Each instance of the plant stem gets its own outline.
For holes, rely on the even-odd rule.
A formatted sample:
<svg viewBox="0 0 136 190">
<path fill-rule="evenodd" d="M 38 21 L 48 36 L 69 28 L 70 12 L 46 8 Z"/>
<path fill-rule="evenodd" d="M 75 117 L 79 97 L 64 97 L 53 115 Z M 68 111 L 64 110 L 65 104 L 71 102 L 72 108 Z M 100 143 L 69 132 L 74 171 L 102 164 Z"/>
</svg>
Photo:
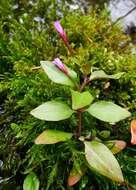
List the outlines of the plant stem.
<svg viewBox="0 0 136 190">
<path fill-rule="evenodd" d="M 82 114 L 83 110 L 82 109 L 78 109 L 80 110 L 77 110 L 78 124 L 76 132 L 76 136 L 77 140 L 81 135 L 82 127 Z M 88 77 L 86 76 L 85 75 L 84 80 L 80 87 L 79 86 L 79 91 L 82 92 L 86 85 L 89 81 Z"/>
<path fill-rule="evenodd" d="M 79 110 L 77 111 L 78 121 L 78 126 L 76 134 L 76 136 L 78 139 L 81 135 L 82 125 L 82 114 L 81 110 Z"/>
<path fill-rule="evenodd" d="M 86 85 L 89 81 L 88 77 L 86 75 L 84 79 L 84 80 L 81 86 L 80 87 L 80 92 L 82 92 Z"/>
<path fill-rule="evenodd" d="M 73 48 L 72 48 L 68 42 L 67 41 L 66 45 L 68 49 L 70 54 L 72 55 L 74 52 Z"/>
<path fill-rule="evenodd" d="M 128 190 L 132 190 L 129 183 L 127 183 L 129 182 L 125 180 L 124 184 L 127 188 Z"/>
</svg>

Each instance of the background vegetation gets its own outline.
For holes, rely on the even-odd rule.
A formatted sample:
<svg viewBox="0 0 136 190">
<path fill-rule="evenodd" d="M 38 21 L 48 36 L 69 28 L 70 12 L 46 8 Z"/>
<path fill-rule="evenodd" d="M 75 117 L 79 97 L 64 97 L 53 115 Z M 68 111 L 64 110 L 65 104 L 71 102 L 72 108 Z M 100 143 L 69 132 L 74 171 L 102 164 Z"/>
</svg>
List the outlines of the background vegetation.
<svg viewBox="0 0 136 190">
<path fill-rule="evenodd" d="M 100 131 L 109 130 L 111 135 L 107 139 L 121 139 L 127 141 L 127 148 L 117 156 L 126 180 L 130 183 L 131 189 L 136 189 L 136 150 L 130 143 L 130 121 L 136 117 L 136 56 L 130 52 L 132 48 L 129 37 L 125 36 L 119 27 L 111 24 L 109 12 L 107 10 L 91 9 L 86 15 L 80 9 L 77 11 L 69 11 L 69 2 L 65 1 L 58 2 L 53 0 L 27 1 L 23 0 L 19 1 L 6 0 L 2 0 L 0 6 L 0 102 L 1 106 L 0 129 L 0 159 L 4 162 L 1 164 L 0 173 L 1 178 L 0 185 L 0 189 L 22 189 L 23 181 L 27 173 L 34 170 L 40 180 L 40 189 L 59 190 L 64 189 L 91 190 L 126 190 L 127 187 L 115 184 L 104 178 L 88 171 L 87 173 L 77 185 L 72 188 L 67 187 L 67 179 L 71 168 L 65 167 L 73 162 L 69 159 L 72 155 L 79 158 L 79 163 L 81 155 L 78 153 L 73 154 L 74 144 L 69 147 L 66 143 L 48 146 L 34 145 L 33 142 L 37 135 L 47 128 L 65 129 L 65 131 L 71 131 L 77 123 L 74 117 L 70 120 L 54 123 L 41 121 L 34 118 L 29 114 L 31 110 L 45 101 L 62 96 L 66 99 L 69 97 L 69 90 L 65 87 L 59 86 L 49 81 L 42 69 L 35 69 L 39 64 L 40 60 L 52 60 L 57 56 L 61 57 L 64 63 L 73 68 L 76 62 L 85 72 L 86 64 L 103 69 L 106 73 L 111 74 L 124 71 L 126 73 L 122 78 L 116 81 L 105 81 L 93 82 L 90 90 L 93 95 L 100 99 L 110 100 L 124 107 L 128 108 L 133 115 L 128 119 L 115 125 L 110 125 L 96 120 L 90 121 L 87 115 L 84 122 L 89 132 L 91 125 L 94 132 L 104 139 L 105 139 Z M 71 44 L 76 51 L 75 56 L 70 56 L 62 42 L 59 38 L 53 26 L 53 21 L 62 18 L 61 23 L 66 30 Z M 95 128 L 95 124 L 99 126 L 99 130 Z M 110 86 L 105 88 L 107 82 Z"/>
</svg>

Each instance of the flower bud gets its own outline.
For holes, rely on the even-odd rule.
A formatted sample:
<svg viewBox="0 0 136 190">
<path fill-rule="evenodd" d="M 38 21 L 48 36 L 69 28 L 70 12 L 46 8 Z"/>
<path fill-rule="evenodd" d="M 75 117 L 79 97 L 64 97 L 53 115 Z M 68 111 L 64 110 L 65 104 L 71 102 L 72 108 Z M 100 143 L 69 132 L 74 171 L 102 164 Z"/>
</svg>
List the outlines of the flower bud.
<svg viewBox="0 0 136 190">
<path fill-rule="evenodd" d="M 67 69 L 64 64 L 63 64 L 59 58 L 55 58 L 53 62 L 53 64 L 57 66 L 59 69 L 60 70 L 66 74 L 68 73 Z"/>
<path fill-rule="evenodd" d="M 59 21 L 55 21 L 54 24 L 54 26 L 57 31 L 64 42 L 66 44 L 68 44 L 68 39 L 66 34 Z"/>
</svg>

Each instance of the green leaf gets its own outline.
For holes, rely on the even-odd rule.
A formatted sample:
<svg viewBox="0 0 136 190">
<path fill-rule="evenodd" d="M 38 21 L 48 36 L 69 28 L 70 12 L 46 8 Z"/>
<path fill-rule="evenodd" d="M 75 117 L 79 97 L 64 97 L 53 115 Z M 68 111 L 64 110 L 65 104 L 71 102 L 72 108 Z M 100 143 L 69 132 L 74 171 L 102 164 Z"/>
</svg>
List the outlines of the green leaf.
<svg viewBox="0 0 136 190">
<path fill-rule="evenodd" d="M 106 139 L 110 137 L 110 131 L 108 130 L 101 130 L 103 131 L 99 132 L 99 134 L 102 138 Z"/>
<path fill-rule="evenodd" d="M 40 61 L 41 65 L 45 72 L 48 76 L 50 79 L 51 80 L 56 83 L 66 85 L 73 87 L 75 86 L 75 84 L 74 80 L 78 79 L 77 78 L 77 74 L 72 70 L 68 68 L 67 67 L 68 72 L 71 77 L 73 79 L 69 79 L 71 78 L 69 77 L 55 66 L 51 61 L 41 61 L 41 63 Z"/>
<path fill-rule="evenodd" d="M 119 79 L 124 73 L 125 72 L 121 72 L 116 74 L 111 75 L 107 75 L 103 70 L 100 70 L 92 72 L 91 77 L 90 75 L 90 80 L 103 79 Z"/>
<path fill-rule="evenodd" d="M 114 181 L 119 182 L 121 182 L 120 183 L 124 181 L 123 177 L 122 172 L 118 163 L 116 159 L 108 148 L 103 144 L 99 142 L 95 141 L 91 141 L 91 142 L 86 141 L 84 142 L 85 146 L 85 156 L 90 168 L 94 170 L 102 175 L 103 175 L 109 178 Z"/>
<path fill-rule="evenodd" d="M 23 186 L 23 190 L 39 190 L 39 180 L 37 176 L 34 172 L 31 172 L 31 173 L 27 175 L 24 181 Z"/>
<path fill-rule="evenodd" d="M 73 134 L 71 133 L 64 132 L 56 130 L 51 130 L 47 129 L 38 136 L 35 141 L 35 144 L 54 144 L 59 142 L 63 142 L 68 140 L 72 138 Z"/>
<path fill-rule="evenodd" d="M 115 123 L 128 117 L 132 114 L 126 110 L 127 109 L 122 108 L 119 106 L 111 102 L 103 101 L 99 101 L 95 103 L 90 106 L 87 110 L 90 114 L 98 119 L 111 123 Z"/>
<path fill-rule="evenodd" d="M 33 110 L 31 112 L 32 115 L 37 118 L 42 120 L 51 121 L 57 121 L 66 119 L 70 117 L 74 112 L 74 111 L 70 109 L 68 105 L 62 102 L 53 101 L 49 101 L 49 102 L 44 103 Z"/>
<path fill-rule="evenodd" d="M 83 172 L 80 170 L 78 170 L 73 164 L 73 167 L 71 171 L 70 170 L 70 174 L 68 178 L 68 185 L 71 186 L 72 186 L 79 182 L 82 176 L 83 176 Z"/>
<path fill-rule="evenodd" d="M 126 142 L 121 140 L 110 140 L 112 141 L 108 141 L 104 142 L 105 144 L 110 150 L 113 154 L 116 154 L 123 150 L 126 146 Z"/>
<path fill-rule="evenodd" d="M 93 99 L 94 99 L 92 95 L 87 91 L 81 93 L 77 91 L 73 91 L 72 89 L 72 109 L 76 110 L 84 107 L 92 103 Z"/>
</svg>

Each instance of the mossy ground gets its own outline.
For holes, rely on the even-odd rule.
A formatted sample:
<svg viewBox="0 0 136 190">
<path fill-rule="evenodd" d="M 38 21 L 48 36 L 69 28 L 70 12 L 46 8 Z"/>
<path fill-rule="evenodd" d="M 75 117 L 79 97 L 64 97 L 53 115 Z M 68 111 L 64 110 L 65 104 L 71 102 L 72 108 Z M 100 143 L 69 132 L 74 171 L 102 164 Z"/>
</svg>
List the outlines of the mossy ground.
<svg viewBox="0 0 136 190">
<path fill-rule="evenodd" d="M 28 6 L 27 2 L 22 3 L 20 10 L 12 10 L 11 1 L 6 0 L 6 9 L 0 4 L 0 14 L 1 18 L 0 25 L 0 47 L 1 53 L 0 62 L 0 82 L 0 102 L 5 112 L 1 116 L 0 122 L 1 126 L 0 141 L 0 158 L 3 162 L 0 175 L 4 179 L 11 177 L 11 179 L 2 183 L 2 189 L 18 189 L 22 189 L 23 180 L 28 172 L 35 171 L 40 179 L 40 189 L 59 190 L 63 189 L 92 190 L 128 190 L 126 186 L 114 183 L 88 170 L 85 175 L 78 184 L 71 188 L 67 186 L 67 180 L 71 167 L 73 157 L 78 158 L 77 164 L 82 161 L 82 155 L 79 151 L 75 151 L 76 144 L 71 141 L 67 143 L 52 145 L 35 145 L 33 142 L 37 135 L 47 128 L 54 129 L 59 129 L 67 131 L 73 131 L 76 125 L 76 119 L 74 116 L 70 119 L 66 121 L 57 122 L 46 122 L 35 119 L 30 114 L 31 110 L 42 103 L 51 99 L 61 97 L 66 101 L 69 97 L 70 92 L 68 88 L 63 86 L 57 85 L 49 81 L 45 74 L 41 69 L 35 70 L 34 68 L 39 65 L 40 60 L 52 60 L 57 56 L 61 57 L 63 62 L 74 69 L 76 64 L 80 67 L 83 72 L 87 73 L 88 69 L 92 67 L 97 67 L 104 70 L 106 73 L 111 74 L 119 72 L 125 72 L 124 76 L 120 79 L 115 81 L 103 81 L 93 82 L 88 89 L 93 95 L 99 99 L 110 100 L 120 105 L 129 109 L 132 114 L 132 116 L 124 121 L 120 122 L 115 125 L 111 125 L 95 120 L 90 120 L 89 116 L 85 114 L 84 125 L 86 131 L 92 130 L 99 135 L 100 131 L 105 129 L 109 130 L 111 134 L 109 139 L 119 139 L 127 141 L 127 148 L 116 156 L 120 164 L 125 178 L 129 183 L 132 190 L 136 190 L 136 153 L 135 146 L 130 145 L 130 121 L 136 118 L 136 56 L 131 54 L 131 47 L 128 42 L 130 41 L 129 37 L 125 36 L 119 27 L 111 23 L 107 10 L 91 9 L 89 13 L 85 15 L 79 11 L 73 13 L 69 13 L 64 1 L 58 5 L 52 1 L 38 1 L 37 5 L 33 6 Z M 69 55 L 63 43 L 55 31 L 53 25 L 53 21 L 63 16 L 61 22 L 67 33 L 71 44 L 76 53 L 72 56 Z M 32 19 L 38 15 L 43 18 L 45 22 L 37 22 Z M 109 88 L 105 89 L 104 87 L 107 82 L 111 82 Z M 26 9 L 28 14 L 24 15 Z M 61 9 L 62 15 L 60 14 Z"/>
</svg>

